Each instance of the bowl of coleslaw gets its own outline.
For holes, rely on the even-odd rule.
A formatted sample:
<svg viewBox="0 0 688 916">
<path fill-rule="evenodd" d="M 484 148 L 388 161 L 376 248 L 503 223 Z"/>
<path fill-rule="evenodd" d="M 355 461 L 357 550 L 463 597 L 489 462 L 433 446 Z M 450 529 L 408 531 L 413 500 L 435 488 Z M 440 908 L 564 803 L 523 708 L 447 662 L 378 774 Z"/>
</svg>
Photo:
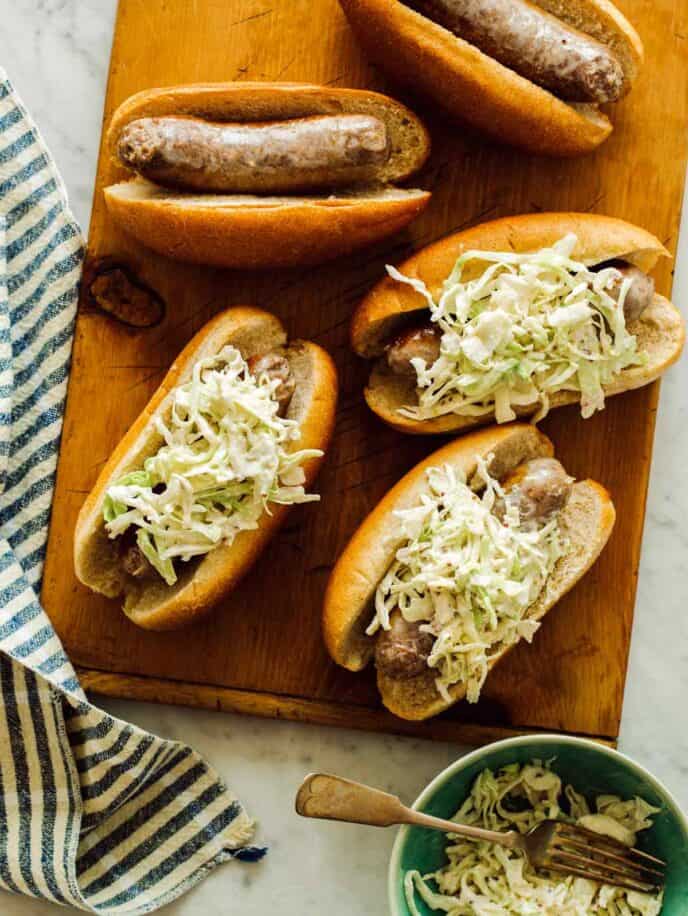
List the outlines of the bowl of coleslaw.
<svg viewBox="0 0 688 916">
<path fill-rule="evenodd" d="M 622 891 L 582 879 L 535 873 L 518 853 L 416 827 L 401 827 L 394 844 L 389 871 L 388 887 L 391 916 L 433 916 L 436 912 L 456 916 L 580 916 L 686 916 L 688 912 L 688 820 L 668 790 L 644 768 L 617 751 L 585 739 L 556 735 L 511 738 L 468 753 L 439 774 L 421 794 L 412 807 L 433 815 L 498 830 L 516 829 L 525 832 L 544 818 L 562 818 L 615 837 L 667 861 L 667 886 L 662 895 Z"/>
</svg>

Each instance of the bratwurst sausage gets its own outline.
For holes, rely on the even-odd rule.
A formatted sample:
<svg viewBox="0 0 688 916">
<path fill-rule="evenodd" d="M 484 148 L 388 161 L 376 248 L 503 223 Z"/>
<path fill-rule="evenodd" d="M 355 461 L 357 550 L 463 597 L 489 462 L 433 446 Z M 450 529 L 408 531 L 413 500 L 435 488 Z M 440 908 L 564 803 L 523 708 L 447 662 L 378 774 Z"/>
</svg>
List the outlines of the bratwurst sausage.
<svg viewBox="0 0 688 916">
<path fill-rule="evenodd" d="M 434 364 L 440 356 L 441 342 L 441 329 L 435 324 L 430 323 L 405 330 L 396 337 L 387 348 L 386 354 L 387 364 L 394 374 L 416 378 L 416 371 L 411 360 L 416 359 L 422 359 L 428 367 Z"/>
<path fill-rule="evenodd" d="M 434 642 L 433 635 L 421 631 L 419 623 L 406 621 L 400 611 L 394 611 L 390 617 L 390 629 L 380 631 L 376 641 L 375 654 L 375 663 L 378 670 L 385 675 L 399 679 L 407 679 L 419 675 L 425 670 Z"/>
<path fill-rule="evenodd" d="M 274 397 L 277 401 L 279 406 L 279 414 L 283 415 L 287 409 L 295 390 L 296 382 L 287 358 L 279 352 L 272 351 L 250 357 L 247 363 L 249 372 L 258 379 L 262 376 L 266 376 L 272 381 L 276 380 L 278 384 L 274 392 Z"/>
<path fill-rule="evenodd" d="M 378 169 L 390 158 L 390 146 L 386 125 L 378 118 L 361 114 L 344 114 L 333 116 L 317 116 L 277 122 L 245 124 L 212 122 L 186 117 L 143 118 L 129 123 L 120 134 L 117 151 L 122 163 L 153 182 L 172 188 L 205 192 L 240 193 L 284 193 L 292 191 L 334 187 L 374 180 Z"/>
<path fill-rule="evenodd" d="M 532 82 L 550 91 L 565 101 L 603 103 L 619 100 L 624 91 L 625 78 L 621 64 L 607 46 L 526 0 L 404 0 L 405 4 L 472 44 L 488 55 Z"/>
<path fill-rule="evenodd" d="M 137 544 L 136 533 L 137 529 L 130 526 L 118 539 L 119 558 L 123 570 L 129 575 L 137 579 L 145 579 L 156 575 L 156 571 L 149 562 Z"/>
<path fill-rule="evenodd" d="M 522 463 L 501 482 L 504 495 L 496 500 L 492 511 L 501 521 L 505 520 L 507 509 L 513 507 L 518 509 L 520 526 L 541 528 L 565 507 L 571 494 L 573 480 L 566 472 L 560 462 L 553 458 L 538 458 Z"/>
<path fill-rule="evenodd" d="M 614 280 L 613 285 L 607 291 L 611 297 L 618 302 L 620 297 L 624 281 L 630 280 L 631 284 L 627 291 L 624 303 L 624 314 L 627 322 L 636 321 L 653 301 L 655 293 L 655 284 L 653 279 L 639 268 L 622 260 L 612 260 L 598 265 L 592 269 L 596 271 L 606 268 L 613 267 L 619 272 L 620 276 Z"/>
</svg>

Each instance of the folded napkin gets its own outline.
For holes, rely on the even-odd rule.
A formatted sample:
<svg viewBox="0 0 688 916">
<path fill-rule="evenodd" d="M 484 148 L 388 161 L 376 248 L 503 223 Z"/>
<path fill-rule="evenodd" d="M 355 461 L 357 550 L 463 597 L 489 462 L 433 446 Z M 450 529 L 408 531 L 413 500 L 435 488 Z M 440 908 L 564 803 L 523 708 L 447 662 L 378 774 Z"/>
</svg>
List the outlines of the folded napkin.
<svg viewBox="0 0 688 916">
<path fill-rule="evenodd" d="M 83 244 L 80 232 L 68 208 L 65 190 L 40 135 L 0 68 L 0 888 L 93 912 L 127 914 L 147 913 L 167 903 L 199 881 L 213 867 L 232 858 L 256 860 L 265 852 L 249 845 L 254 830 L 248 815 L 214 772 L 190 747 L 161 739 L 114 718 L 88 703 L 71 665 L 38 600 L 68 374 Z"/>
</svg>

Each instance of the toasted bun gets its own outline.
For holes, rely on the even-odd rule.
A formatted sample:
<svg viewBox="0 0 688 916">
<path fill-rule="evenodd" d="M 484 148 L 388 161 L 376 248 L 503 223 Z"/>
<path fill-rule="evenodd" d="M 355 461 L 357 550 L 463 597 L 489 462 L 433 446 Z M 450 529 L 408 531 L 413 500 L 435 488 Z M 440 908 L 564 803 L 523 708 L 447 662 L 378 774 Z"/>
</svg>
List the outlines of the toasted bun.
<svg viewBox="0 0 688 916">
<path fill-rule="evenodd" d="M 566 103 L 503 65 L 468 42 L 397 0 L 339 0 L 346 15 L 368 55 L 396 79 L 420 90 L 456 118 L 470 123 L 498 140 L 541 154 L 557 156 L 574 156 L 590 152 L 608 137 L 613 127 L 609 120 L 595 105 Z M 643 48 L 639 36 L 619 11 L 606 0 L 534 0 L 540 7 L 608 45 L 623 65 L 627 91 L 632 84 L 643 59 Z"/>
<path fill-rule="evenodd" d="M 193 338 L 174 363 L 159 388 L 104 467 L 80 512 L 75 533 L 74 554 L 76 575 L 89 588 L 113 598 L 124 594 L 124 612 L 137 624 L 147 629 L 162 630 L 180 627 L 200 619 L 225 594 L 232 589 L 249 569 L 286 517 L 289 506 L 271 506 L 271 514 L 263 513 L 256 530 L 240 532 L 231 544 L 218 547 L 198 561 L 182 565 L 178 583 L 168 587 L 161 578 L 143 582 L 128 575 L 121 567 L 115 542 L 108 538 L 102 515 L 103 495 L 111 483 L 130 471 L 139 468 L 146 457 L 156 453 L 162 441 L 153 424 L 153 417 L 165 414 L 170 405 L 172 390 L 190 378 L 194 364 L 217 353 L 227 344 L 237 347 L 246 358 L 276 348 L 282 348 L 298 381 L 286 416 L 299 422 L 302 436 L 291 447 L 301 449 L 326 449 L 333 427 L 337 393 L 336 371 L 328 354 L 316 344 L 303 341 L 287 342 L 285 331 L 277 317 L 256 308 L 236 307 L 223 312 L 210 322 Z M 312 458 L 304 466 L 307 486 L 313 481 L 322 461 Z"/>
<path fill-rule="evenodd" d="M 171 191 L 140 179 L 124 181 L 104 189 L 108 211 L 124 229 L 152 249 L 171 258 L 222 267 L 245 268 L 302 265 L 324 261 L 375 242 L 403 228 L 424 209 L 430 198 L 430 192 L 398 189 L 390 185 L 408 178 L 422 166 L 430 151 L 429 134 L 411 110 L 384 95 L 369 91 L 320 87 L 306 84 L 241 82 L 179 86 L 141 92 L 126 100 L 114 114 L 106 137 L 118 178 L 131 177 L 116 159 L 116 145 L 124 126 L 141 117 L 176 115 L 197 117 L 215 121 L 254 122 L 353 112 L 375 115 L 386 123 L 390 137 L 391 157 L 379 173 L 377 184 L 369 188 L 303 196 L 204 195 Z"/>
<path fill-rule="evenodd" d="M 424 191 L 387 188 L 324 198 L 310 197 L 272 197 L 212 195 L 197 196 L 165 190 L 145 180 L 137 179 L 106 188 L 104 192 L 108 211 L 120 226 L 148 247 L 165 256 L 187 262 L 234 268 L 283 267 L 321 263 L 375 242 L 402 229 L 424 209 L 431 195 Z"/>
<path fill-rule="evenodd" d="M 422 495 L 429 492 L 425 471 L 430 467 L 448 464 L 460 471 L 470 483 L 476 472 L 476 456 L 495 455 L 490 467 L 491 474 L 500 480 L 520 464 L 532 458 L 553 455 L 551 441 L 532 426 L 517 423 L 502 427 L 494 427 L 462 437 L 429 456 L 394 486 L 357 530 L 337 562 L 328 584 L 324 607 L 323 626 L 326 645 L 333 659 L 339 664 L 353 671 L 361 670 L 373 658 L 375 641 L 364 633 L 372 617 L 374 596 L 378 584 L 389 567 L 400 544 L 394 519 L 394 511 L 416 505 Z M 608 493 L 597 483 L 587 480 L 574 484 L 572 496 L 559 518 L 570 545 L 567 554 L 559 560 L 538 599 L 530 609 L 529 617 L 538 620 L 579 580 L 595 561 L 608 539 L 615 520 L 614 508 Z M 407 681 L 378 674 L 378 685 L 384 704 L 395 714 L 405 719 L 420 720 L 437 714 L 465 696 L 466 686 L 459 683 L 449 690 L 453 698 L 449 704 L 437 693 L 432 672 L 428 671 Z M 491 667 L 505 654 L 506 650 L 492 660 Z"/>
<path fill-rule="evenodd" d="M 623 259 L 648 272 L 667 251 L 657 238 L 640 228 L 619 219 L 591 214 L 561 213 L 544 213 L 498 219 L 449 236 L 421 250 L 398 268 L 404 275 L 422 280 L 433 295 L 439 294 L 458 257 L 468 250 L 531 252 L 550 245 L 569 233 L 577 234 L 578 244 L 573 256 L 590 266 L 611 259 Z M 381 357 L 386 344 L 402 326 L 415 318 L 420 319 L 427 308 L 425 300 L 409 286 L 386 277 L 372 289 L 356 311 L 352 321 L 352 344 L 357 353 L 366 358 Z M 656 294 L 654 302 L 628 329 L 638 337 L 639 350 L 648 356 L 645 366 L 625 369 L 604 392 L 610 396 L 645 385 L 659 377 L 665 369 L 679 358 L 685 340 L 685 324 L 680 312 L 665 298 Z M 416 404 L 417 398 L 413 382 L 391 373 L 380 358 L 372 370 L 365 396 L 370 408 L 391 426 L 408 433 L 445 433 L 491 422 L 494 416 L 468 417 L 452 415 L 421 421 L 405 418 L 398 413 L 400 407 Z M 579 395 L 574 392 L 560 392 L 551 398 L 552 408 L 579 401 Z M 539 405 L 520 408 L 521 416 L 533 415 Z M 475 271 L 481 269 L 477 261 Z"/>
</svg>

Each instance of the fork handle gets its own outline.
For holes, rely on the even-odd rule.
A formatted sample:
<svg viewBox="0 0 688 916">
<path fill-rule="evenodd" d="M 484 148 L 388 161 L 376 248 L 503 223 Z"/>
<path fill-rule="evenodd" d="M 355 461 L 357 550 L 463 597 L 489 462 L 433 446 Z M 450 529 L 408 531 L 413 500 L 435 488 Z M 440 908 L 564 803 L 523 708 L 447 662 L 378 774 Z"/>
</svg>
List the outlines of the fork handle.
<svg viewBox="0 0 688 916">
<path fill-rule="evenodd" d="M 411 809 L 405 809 L 408 813 L 408 819 L 403 822 L 412 825 L 441 831 L 455 835 L 477 840 L 490 842 L 507 848 L 525 850 L 525 844 L 521 835 L 517 831 L 498 832 L 445 820 Z"/>
<path fill-rule="evenodd" d="M 405 808 L 398 797 L 347 779 L 328 774 L 316 773 L 306 777 L 297 794 L 295 807 L 298 814 L 305 817 L 334 820 L 384 827 L 405 822 L 404 817 Z"/>
<path fill-rule="evenodd" d="M 298 814 L 305 817 L 334 820 L 383 827 L 400 824 L 408 824 L 495 843 L 510 848 L 523 848 L 523 838 L 515 832 L 502 833 L 460 824 L 434 817 L 406 807 L 397 797 L 365 785 L 333 775 L 317 773 L 308 775 L 297 792 L 295 808 Z"/>
</svg>

